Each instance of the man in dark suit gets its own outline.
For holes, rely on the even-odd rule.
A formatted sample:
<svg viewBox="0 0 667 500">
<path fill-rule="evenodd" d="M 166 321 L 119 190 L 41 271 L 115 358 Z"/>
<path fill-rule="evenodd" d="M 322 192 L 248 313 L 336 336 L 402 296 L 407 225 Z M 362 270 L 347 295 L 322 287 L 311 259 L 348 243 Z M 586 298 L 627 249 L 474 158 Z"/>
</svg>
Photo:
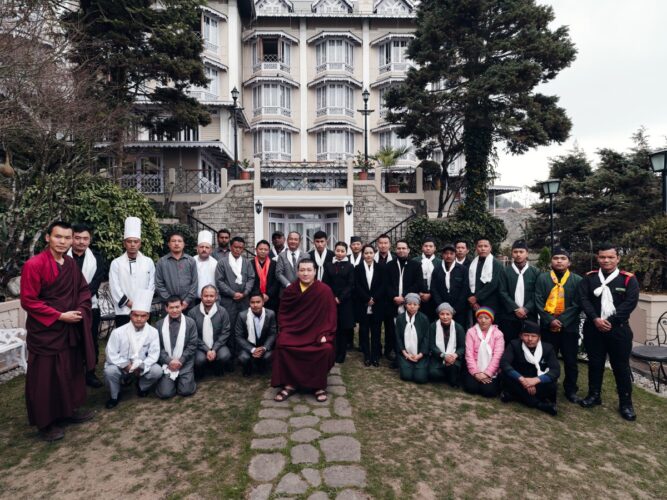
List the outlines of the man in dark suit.
<svg viewBox="0 0 667 500">
<path fill-rule="evenodd" d="M 384 354 L 387 359 L 393 362 L 395 359 L 394 344 L 395 346 L 395 316 L 393 302 L 391 296 L 388 276 L 384 281 L 384 285 L 386 288 L 384 295 L 383 314 L 382 323 L 384 327 Z M 381 265 L 388 265 L 393 261 L 395 265 L 396 255 L 391 250 L 391 240 L 388 235 L 382 234 L 377 239 L 377 252 L 374 257 L 374 261 Z"/>
<path fill-rule="evenodd" d="M 264 307 L 264 301 L 261 293 L 253 292 L 250 298 L 250 308 L 240 312 L 237 318 L 235 329 L 236 342 L 238 350 L 238 360 L 242 367 L 244 376 L 249 376 L 252 372 L 253 368 L 257 369 L 260 373 L 264 373 L 271 363 L 273 347 L 276 339 L 277 329 L 275 312 Z"/>
<path fill-rule="evenodd" d="M 276 276 L 281 285 L 281 291 L 291 285 L 297 278 L 298 263 L 302 260 L 309 257 L 308 253 L 304 253 L 300 250 L 301 240 L 301 234 L 295 231 L 290 231 L 287 237 L 287 249 L 279 254 L 276 261 Z"/>
<path fill-rule="evenodd" d="M 325 264 L 332 262 L 334 259 L 334 252 L 327 248 L 328 237 L 325 231 L 316 231 L 313 237 L 314 248 L 309 252 L 310 257 L 315 263 L 316 276 L 317 280 L 322 281 L 325 267 Z"/>
<path fill-rule="evenodd" d="M 271 259 L 269 253 L 270 246 L 266 240 L 262 240 L 257 243 L 255 251 L 256 255 L 252 262 L 255 274 L 255 283 L 253 293 L 259 291 L 262 295 L 266 307 L 274 312 L 278 310 L 278 304 L 280 288 L 280 284 L 276 276 L 276 262 Z"/>
<path fill-rule="evenodd" d="M 453 307 L 456 312 L 454 318 L 455 322 L 466 328 L 467 324 L 468 305 L 467 298 L 469 294 L 468 283 L 468 273 L 467 268 L 455 261 L 455 247 L 451 244 L 446 244 L 441 251 L 442 260 L 434 269 L 431 281 L 431 291 L 433 298 L 433 302 L 436 308 L 443 303 L 448 303 Z"/>
<path fill-rule="evenodd" d="M 501 377 L 502 390 L 501 399 L 505 403 L 513 400 L 519 401 L 530 407 L 536 408 L 553 416 L 557 414 L 556 400 L 557 396 L 557 383 L 560 373 L 560 366 L 553 347 L 549 343 L 541 342 L 540 327 L 534 321 L 525 321 L 519 339 L 514 339 L 507 345 L 500 362 L 502 372 Z"/>
<path fill-rule="evenodd" d="M 460 239 L 455 241 L 454 245 L 455 249 L 455 253 L 456 263 L 468 268 L 472 260 L 469 254 L 469 250 L 468 243 L 464 240 Z"/>
<path fill-rule="evenodd" d="M 500 311 L 500 287 L 504 274 L 504 266 L 492 255 L 492 248 L 490 240 L 484 237 L 480 237 L 476 243 L 476 256 L 470 263 L 468 268 L 470 293 L 468 300 L 471 309 L 475 312 L 481 307 L 489 307 L 495 311 Z"/>
</svg>

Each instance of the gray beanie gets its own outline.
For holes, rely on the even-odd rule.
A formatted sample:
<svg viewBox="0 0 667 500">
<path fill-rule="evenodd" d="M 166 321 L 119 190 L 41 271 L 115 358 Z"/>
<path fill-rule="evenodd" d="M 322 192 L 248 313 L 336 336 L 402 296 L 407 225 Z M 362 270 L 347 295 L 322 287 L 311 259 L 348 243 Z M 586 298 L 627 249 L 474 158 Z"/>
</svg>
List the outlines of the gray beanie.
<svg viewBox="0 0 667 500">
<path fill-rule="evenodd" d="M 445 302 L 439 305 L 436 310 L 436 313 L 440 313 L 442 311 L 449 311 L 453 316 L 456 312 L 455 310 L 449 303 Z"/>
<path fill-rule="evenodd" d="M 405 302 L 408 303 L 415 303 L 419 305 L 421 301 L 419 295 L 416 293 L 408 293 L 405 297 Z"/>
</svg>

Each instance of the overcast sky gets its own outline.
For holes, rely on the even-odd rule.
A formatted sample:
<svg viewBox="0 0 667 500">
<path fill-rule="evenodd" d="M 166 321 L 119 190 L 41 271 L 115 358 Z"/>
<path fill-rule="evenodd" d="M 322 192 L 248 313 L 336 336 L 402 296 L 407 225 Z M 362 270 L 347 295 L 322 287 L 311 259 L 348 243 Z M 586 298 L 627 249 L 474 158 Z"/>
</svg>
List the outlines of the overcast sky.
<svg viewBox="0 0 667 500">
<path fill-rule="evenodd" d="M 570 35 L 578 50 L 577 58 L 571 66 L 560 73 L 555 80 L 539 89 L 542 93 L 560 95 L 560 105 L 564 107 L 573 123 L 570 138 L 561 145 L 539 148 L 520 156 L 506 155 L 501 148 L 497 184 L 524 186 L 548 178 L 548 159 L 566 153 L 577 143 L 591 159 L 597 161 L 596 150 L 605 146 L 625 151 L 631 144 L 630 136 L 642 125 L 646 127 L 651 146 L 657 148 L 667 144 L 667 0 L 552 0 L 544 3 L 552 5 L 555 12 L 555 26 L 566 25 L 570 27 Z"/>
</svg>

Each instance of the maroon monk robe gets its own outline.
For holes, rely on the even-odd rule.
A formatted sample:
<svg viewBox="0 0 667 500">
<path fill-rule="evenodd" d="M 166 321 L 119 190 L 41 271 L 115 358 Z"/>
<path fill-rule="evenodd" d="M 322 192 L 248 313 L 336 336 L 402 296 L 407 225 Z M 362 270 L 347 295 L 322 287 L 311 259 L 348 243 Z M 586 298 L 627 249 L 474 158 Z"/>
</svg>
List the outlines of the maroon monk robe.
<svg viewBox="0 0 667 500">
<path fill-rule="evenodd" d="M 86 366 L 95 367 L 94 347 L 91 336 L 82 332 L 90 332 L 92 316 L 90 291 L 85 279 L 72 258 L 65 256 L 63 265 L 59 268 L 50 251 L 46 250 L 25 262 L 21 276 L 21 304 L 28 314 L 26 322 L 28 357 L 25 394 L 29 423 L 43 429 L 58 419 L 72 416 L 73 412 L 85 402 L 86 396 L 84 360 Z M 62 322 L 58 319 L 61 313 L 76 310 L 81 311 L 82 321 L 74 324 Z"/>
<path fill-rule="evenodd" d="M 334 345 L 337 322 L 337 310 L 335 301 L 331 288 L 317 280 L 302 293 L 298 279 L 285 289 L 281 299 L 278 316 L 280 328 L 277 337 L 273 356 L 271 385 L 275 387 L 286 385 L 319 390 L 327 388 L 327 375 L 335 360 L 335 350 Z M 320 343 L 323 336 L 327 339 L 325 343 Z"/>
</svg>

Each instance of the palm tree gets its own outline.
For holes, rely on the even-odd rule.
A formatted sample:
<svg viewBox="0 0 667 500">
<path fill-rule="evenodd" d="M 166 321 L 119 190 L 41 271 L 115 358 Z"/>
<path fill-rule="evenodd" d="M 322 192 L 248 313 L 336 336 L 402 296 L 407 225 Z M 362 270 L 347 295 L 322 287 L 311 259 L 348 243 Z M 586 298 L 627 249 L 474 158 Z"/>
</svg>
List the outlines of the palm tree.
<svg viewBox="0 0 667 500">
<path fill-rule="evenodd" d="M 382 146 L 371 158 L 378 163 L 379 166 L 387 170 L 387 185 L 391 184 L 390 180 L 393 180 L 393 176 L 390 169 L 395 166 L 400 158 L 410 151 L 410 147 L 406 146 L 401 146 L 396 148 L 389 146 Z"/>
</svg>

